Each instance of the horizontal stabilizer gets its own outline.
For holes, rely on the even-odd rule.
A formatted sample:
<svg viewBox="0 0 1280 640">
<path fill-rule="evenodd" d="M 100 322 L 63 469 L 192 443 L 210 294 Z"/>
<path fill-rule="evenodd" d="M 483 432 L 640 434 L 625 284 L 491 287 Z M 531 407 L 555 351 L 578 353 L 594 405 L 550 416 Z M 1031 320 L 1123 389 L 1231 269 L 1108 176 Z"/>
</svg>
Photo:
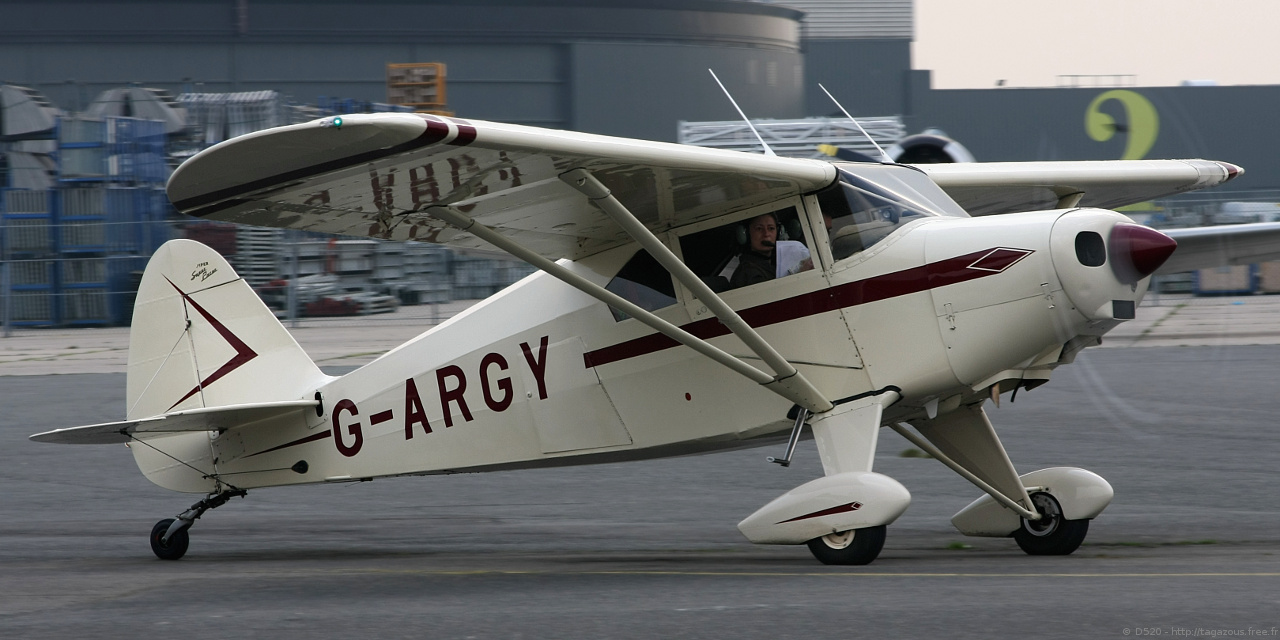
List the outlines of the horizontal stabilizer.
<svg viewBox="0 0 1280 640">
<path fill-rule="evenodd" d="M 318 404 L 316 400 L 298 400 L 189 409 L 146 418 L 54 430 L 29 436 L 32 441 L 65 444 L 105 444 L 126 443 L 138 435 L 184 432 L 219 431 L 237 427 L 245 427 L 259 422 L 278 419 L 295 412 L 301 418 L 309 411 L 313 411 Z"/>
</svg>

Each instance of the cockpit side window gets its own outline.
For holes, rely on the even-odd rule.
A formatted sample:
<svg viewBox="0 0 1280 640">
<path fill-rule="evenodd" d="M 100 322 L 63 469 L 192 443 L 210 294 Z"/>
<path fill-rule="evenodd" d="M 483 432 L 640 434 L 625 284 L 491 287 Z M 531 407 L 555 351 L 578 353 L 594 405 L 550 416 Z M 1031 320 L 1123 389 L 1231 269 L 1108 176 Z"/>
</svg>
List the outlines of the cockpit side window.
<svg viewBox="0 0 1280 640">
<path fill-rule="evenodd" d="M 645 250 L 641 249 L 634 254 L 605 288 L 610 291 L 648 311 L 654 311 L 676 304 L 676 297 L 670 273 Z M 609 307 L 616 321 L 621 321 L 631 317 L 622 311 Z"/>
<path fill-rule="evenodd" d="M 686 235 L 681 238 L 681 249 L 685 262 L 713 291 L 721 292 L 791 275 L 812 268 L 812 259 L 796 207 L 792 206 L 769 212 L 763 212 L 733 223 Z"/>
</svg>

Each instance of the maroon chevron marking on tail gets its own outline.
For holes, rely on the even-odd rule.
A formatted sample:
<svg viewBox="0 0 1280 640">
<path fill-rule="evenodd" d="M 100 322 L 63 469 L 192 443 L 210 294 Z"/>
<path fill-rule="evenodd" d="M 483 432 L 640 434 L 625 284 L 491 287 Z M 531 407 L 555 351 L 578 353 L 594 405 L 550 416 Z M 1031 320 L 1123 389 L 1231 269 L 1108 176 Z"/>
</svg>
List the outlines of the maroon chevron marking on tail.
<svg viewBox="0 0 1280 640">
<path fill-rule="evenodd" d="M 235 335 L 221 322 L 196 302 L 169 279 L 164 278 L 179 292 L 185 302 L 189 304 L 208 321 L 213 328 L 221 335 L 236 352 L 234 356 L 206 378 L 198 383 L 195 387 L 171 406 L 169 410 L 186 400 L 214 382 L 235 370 L 258 356 L 250 347 Z"/>
</svg>

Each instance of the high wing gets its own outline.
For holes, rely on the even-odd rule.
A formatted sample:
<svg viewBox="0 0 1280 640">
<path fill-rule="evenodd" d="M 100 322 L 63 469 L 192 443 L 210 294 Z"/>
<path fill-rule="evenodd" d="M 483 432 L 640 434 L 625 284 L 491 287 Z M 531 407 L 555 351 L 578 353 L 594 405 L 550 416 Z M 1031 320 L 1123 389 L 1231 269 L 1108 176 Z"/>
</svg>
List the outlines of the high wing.
<svg viewBox="0 0 1280 640">
<path fill-rule="evenodd" d="M 305 419 L 305 412 L 313 411 L 319 402 L 313 400 L 301 400 L 224 406 L 194 409 L 140 419 L 53 430 L 29 436 L 31 441 L 64 444 L 100 444 L 127 443 L 137 435 L 198 431 L 217 431 L 234 427 L 243 427 L 296 414 L 301 419 Z"/>
<path fill-rule="evenodd" d="M 934 164 L 914 165 L 929 175 L 944 191 L 973 216 L 978 216 L 1080 206 L 1112 209 L 1174 194 L 1221 185 L 1244 172 L 1230 163 L 1204 160 L 1118 160 L 1114 161 L 1061 161 Z"/>
<path fill-rule="evenodd" d="M 1243 173 L 1243 169 L 1229 163 L 1203 160 L 1141 160 L 1119 161 L 931 164 L 918 166 L 973 216 L 992 215 L 1056 207 L 1087 206 L 1111 209 L 1160 197 L 1219 185 Z M 1167 274 L 1228 265 L 1248 264 L 1280 258 L 1280 222 L 1179 229 L 1162 229 L 1164 233 L 1178 242 L 1178 249 L 1155 273 Z"/>
<path fill-rule="evenodd" d="M 418 240 L 469 248 L 499 247 L 811 411 L 827 411 L 834 405 L 683 263 L 655 234 L 701 220 L 715 218 L 797 194 L 817 191 L 836 182 L 837 168 L 823 161 L 777 157 L 418 114 L 380 114 L 336 117 L 249 134 L 209 148 L 181 165 L 168 182 L 167 193 L 177 209 L 199 218 L 400 240 Z M 637 241 L 700 300 L 774 372 L 767 374 L 550 260 L 554 258 L 578 259 Z"/>
<path fill-rule="evenodd" d="M 399 240 L 420 240 L 464 248 L 490 248 L 473 235 L 450 227 L 424 211 L 430 206 L 447 206 L 547 257 L 577 259 L 632 241 L 628 235 L 559 176 L 573 169 L 588 169 L 654 233 L 825 187 L 835 182 L 835 167 L 823 161 L 774 157 L 522 126 L 415 114 L 368 114 L 336 117 L 248 134 L 209 148 L 182 164 L 168 182 L 168 195 L 179 211 L 206 219 Z"/>
</svg>

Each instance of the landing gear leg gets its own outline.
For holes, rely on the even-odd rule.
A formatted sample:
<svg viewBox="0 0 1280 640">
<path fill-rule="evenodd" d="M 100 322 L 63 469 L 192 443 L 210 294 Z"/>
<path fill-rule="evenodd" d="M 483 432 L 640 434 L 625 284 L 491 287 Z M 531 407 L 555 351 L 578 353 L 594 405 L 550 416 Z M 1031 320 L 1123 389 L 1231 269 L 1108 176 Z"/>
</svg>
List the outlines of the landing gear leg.
<svg viewBox="0 0 1280 640">
<path fill-rule="evenodd" d="M 194 504 L 175 519 L 165 519 L 156 523 L 151 532 L 150 541 L 153 552 L 161 559 L 176 560 L 184 556 L 189 544 L 189 536 L 187 530 L 208 510 L 223 505 L 232 497 L 243 497 L 248 493 L 244 490 L 234 489 L 209 494 L 206 498 Z"/>
</svg>

